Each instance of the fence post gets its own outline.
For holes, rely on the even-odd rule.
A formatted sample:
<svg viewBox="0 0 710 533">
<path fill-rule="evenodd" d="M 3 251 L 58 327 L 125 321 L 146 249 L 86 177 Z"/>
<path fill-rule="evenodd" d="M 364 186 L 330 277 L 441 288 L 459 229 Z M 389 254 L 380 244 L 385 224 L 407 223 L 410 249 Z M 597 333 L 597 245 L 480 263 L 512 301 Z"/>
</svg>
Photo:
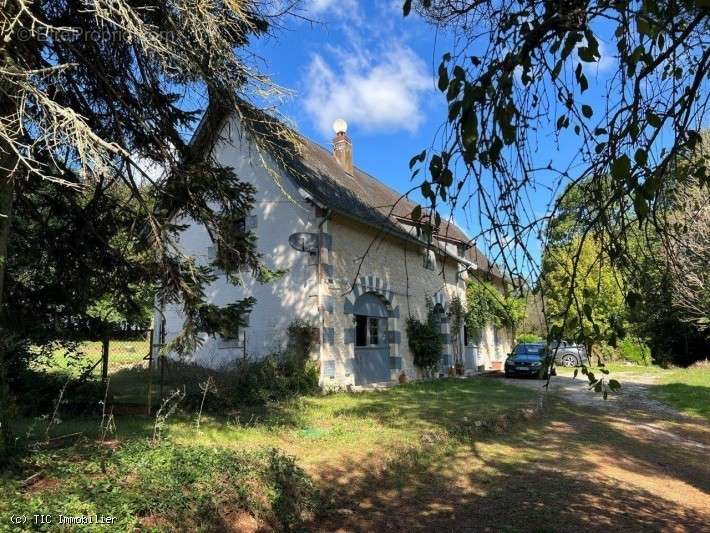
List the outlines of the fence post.
<svg viewBox="0 0 710 533">
<path fill-rule="evenodd" d="M 152 389 L 153 391 L 152 382 L 153 360 L 154 338 L 154 329 L 151 328 L 149 332 L 149 343 L 148 366 L 148 387 L 147 410 L 147 415 L 151 417 L 152 403 Z"/>
<path fill-rule="evenodd" d="M 104 334 L 102 341 L 102 382 L 106 383 L 108 376 L 109 350 L 110 343 L 108 334 Z"/>
</svg>

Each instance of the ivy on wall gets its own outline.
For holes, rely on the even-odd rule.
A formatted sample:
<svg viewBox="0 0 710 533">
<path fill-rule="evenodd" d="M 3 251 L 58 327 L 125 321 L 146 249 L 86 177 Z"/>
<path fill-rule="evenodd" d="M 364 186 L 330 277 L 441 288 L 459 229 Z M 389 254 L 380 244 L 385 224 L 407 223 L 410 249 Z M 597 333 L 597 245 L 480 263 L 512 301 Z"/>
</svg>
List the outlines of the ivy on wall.
<svg viewBox="0 0 710 533">
<path fill-rule="evenodd" d="M 435 315 L 433 303 L 427 298 L 427 320 L 423 322 L 412 316 L 409 316 L 406 321 L 406 328 L 408 340 L 408 345 L 413 356 L 413 361 L 415 365 L 424 371 L 426 375 L 431 376 L 441 360 L 443 337 L 440 331 L 440 324 Z"/>
<path fill-rule="evenodd" d="M 525 316 L 525 310 L 526 306 L 525 299 L 503 295 L 497 287 L 489 282 L 472 279 L 467 282 L 466 293 L 467 307 L 465 315 L 465 323 L 471 334 L 476 337 L 480 336 L 488 324 L 498 327 L 506 326 L 511 328 L 514 332 Z"/>
</svg>

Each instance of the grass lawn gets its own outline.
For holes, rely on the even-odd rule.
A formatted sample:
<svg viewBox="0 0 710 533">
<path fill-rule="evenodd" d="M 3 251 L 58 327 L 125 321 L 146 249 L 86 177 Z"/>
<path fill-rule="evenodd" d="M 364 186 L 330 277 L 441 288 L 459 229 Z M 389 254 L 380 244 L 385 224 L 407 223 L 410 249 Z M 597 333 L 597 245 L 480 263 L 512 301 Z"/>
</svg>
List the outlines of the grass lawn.
<svg viewBox="0 0 710 533">
<path fill-rule="evenodd" d="M 175 443 L 246 449 L 254 449 L 265 446 L 275 446 L 297 456 L 305 465 L 339 460 L 343 455 L 368 454 L 382 449 L 384 456 L 396 449 L 418 443 L 423 439 L 463 439 L 476 420 L 487 420 L 507 410 L 533 405 L 537 397 L 532 391 L 504 385 L 497 380 L 444 379 L 431 382 L 417 382 L 385 390 L 362 393 L 343 392 L 300 398 L 262 408 L 247 408 L 227 416 L 202 415 L 199 431 L 196 427 L 196 414 L 179 414 L 169 418 L 164 430 Z M 116 438 L 123 440 L 152 435 L 154 421 L 140 416 L 116 417 Z M 100 427 L 96 418 L 69 418 L 52 427 L 50 435 L 57 436 L 80 432 L 94 438 Z M 31 440 L 44 436 L 46 422 L 25 420 L 20 432 Z"/>
<path fill-rule="evenodd" d="M 605 366 L 610 370 L 610 376 L 618 375 L 619 381 L 623 384 L 624 379 L 633 381 L 636 376 L 645 376 L 653 378 L 654 383 L 649 386 L 649 393 L 655 398 L 670 405 L 685 415 L 704 418 L 710 421 L 710 364 L 698 365 L 687 368 L 674 367 L 667 369 L 654 365 L 644 366 L 621 363 L 610 363 Z M 559 369 L 558 371 L 564 375 L 571 374 L 571 369 Z"/>
<path fill-rule="evenodd" d="M 70 355 L 66 350 L 59 348 L 53 351 L 50 361 L 43 361 L 35 367 L 39 370 L 44 370 L 54 372 L 59 372 L 77 376 L 82 373 L 85 368 L 93 366 L 97 362 L 101 360 L 102 354 L 102 343 L 98 341 L 87 341 L 79 344 L 76 354 Z M 144 357 L 149 353 L 149 340 L 111 340 L 109 346 L 109 372 L 111 373 L 143 362 Z M 93 375 L 100 376 L 101 368 L 100 362 L 94 370 Z"/>
<path fill-rule="evenodd" d="M 0 531 L 6 514 L 16 509 L 111 513 L 119 517 L 115 531 L 129 531 L 136 527 L 149 530 L 255 531 L 259 526 L 286 524 L 314 531 L 451 530 L 531 531 L 660 530 L 697 531 L 708 523 L 710 472 L 703 450 L 654 440 L 664 435 L 640 431 L 637 425 L 590 409 L 583 413 L 563 403 L 553 403 L 544 419 L 522 423 L 504 432 L 467 433 L 472 423 L 536 401 L 536 391 L 507 386 L 499 380 L 480 378 L 463 380 L 447 379 L 426 383 L 413 383 L 383 391 L 353 394 L 343 392 L 280 403 L 261 410 L 247 410 L 225 417 L 203 417 L 199 431 L 193 415 L 174 415 L 166 422 L 163 445 L 145 445 L 155 423 L 146 417 L 119 417 L 108 445 L 98 446 L 93 439 L 99 426 L 96 419 L 68 419 L 52 429 L 54 435 L 83 431 L 87 438 L 76 445 L 53 450 L 39 449 L 25 459 L 23 470 L 0 478 Z M 710 443 L 706 426 L 686 427 L 695 439 Z M 295 458 L 295 463 L 279 453 L 264 451 L 273 447 Z M 39 472 L 30 484 L 22 481 Z"/>
</svg>

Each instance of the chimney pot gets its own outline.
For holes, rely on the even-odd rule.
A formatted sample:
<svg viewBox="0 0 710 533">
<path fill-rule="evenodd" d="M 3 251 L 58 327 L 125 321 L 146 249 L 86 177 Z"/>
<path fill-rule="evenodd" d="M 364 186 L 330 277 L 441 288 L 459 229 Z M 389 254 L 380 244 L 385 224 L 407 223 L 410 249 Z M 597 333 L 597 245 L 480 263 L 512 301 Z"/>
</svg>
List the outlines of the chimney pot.
<svg viewBox="0 0 710 533">
<path fill-rule="evenodd" d="M 333 139 L 333 155 L 336 160 L 344 170 L 350 174 L 353 174 L 353 168 L 352 145 L 351 139 L 346 135 L 347 127 L 347 123 L 342 119 L 337 119 L 333 124 L 333 128 L 335 132 L 335 136 Z"/>
</svg>

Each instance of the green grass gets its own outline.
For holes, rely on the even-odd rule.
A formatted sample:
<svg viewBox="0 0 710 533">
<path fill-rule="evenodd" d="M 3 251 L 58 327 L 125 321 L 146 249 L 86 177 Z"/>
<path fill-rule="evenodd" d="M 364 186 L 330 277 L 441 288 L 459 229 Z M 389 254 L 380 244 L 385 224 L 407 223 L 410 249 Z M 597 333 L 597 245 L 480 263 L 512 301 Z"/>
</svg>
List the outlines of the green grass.
<svg viewBox="0 0 710 533">
<path fill-rule="evenodd" d="M 101 360 L 102 354 L 102 343 L 98 341 L 87 341 L 79 344 L 76 354 L 72 355 L 62 348 L 55 349 L 49 360 L 43 360 L 34 367 L 38 370 L 43 370 L 53 372 L 59 372 L 76 376 L 82 373 L 84 369 Z M 142 362 L 149 349 L 149 342 L 145 340 L 132 341 L 116 340 L 111 340 L 109 346 L 109 372 L 112 373 L 124 368 L 130 367 Z M 101 368 L 100 362 L 94 370 L 93 375 L 100 376 Z"/>
<path fill-rule="evenodd" d="M 660 374 L 660 384 L 651 387 L 650 392 L 656 398 L 672 406 L 686 415 L 705 418 L 710 421 L 710 365 L 699 367 L 693 367 L 684 369 L 678 368 L 667 370 Z"/>
<path fill-rule="evenodd" d="M 526 389 L 511 387 L 490 379 L 444 379 L 431 382 L 415 382 L 385 390 L 356 393 L 341 392 L 323 395 L 303 397 L 262 407 L 246 408 L 226 416 L 203 415 L 198 431 L 195 413 L 183 413 L 169 418 L 164 431 L 177 443 L 234 448 L 257 448 L 273 445 L 296 455 L 307 464 L 326 460 L 334 461 L 353 450 L 363 453 L 411 445 L 418 442 L 426 435 L 441 435 L 456 438 L 462 435 L 478 420 L 487 420 L 507 410 L 533 404 L 536 399 L 535 393 Z M 138 416 L 116 417 L 116 437 L 123 440 L 151 435 L 153 430 L 153 420 Z M 51 436 L 64 435 L 78 432 L 88 436 L 97 435 L 99 421 L 95 418 L 70 418 L 51 428 Z M 43 437 L 47 421 L 25 420 L 19 433 L 29 439 Z"/>
<path fill-rule="evenodd" d="M 52 516 L 54 523 L 41 526 L 26 522 L 19 530 L 108 531 L 158 530 L 169 531 L 225 531 L 233 518 L 232 513 L 245 512 L 258 517 L 271 529 L 284 530 L 299 526 L 305 514 L 315 507 L 317 494 L 310 479 L 290 458 L 275 450 L 263 450 L 252 452 L 176 446 L 168 442 L 151 443 L 145 439 L 126 444 L 113 452 L 107 448 L 97 448 L 86 441 L 74 447 L 53 452 L 44 450 L 34 454 L 22 465 L 23 469 L 0 476 L 0 486 L 4 496 L 0 501 L 0 531 L 18 530 L 8 527 L 11 514 L 32 517 L 37 512 Z M 59 514 L 67 516 L 110 516 L 110 525 L 59 526 Z M 30 483 L 22 482 L 33 474 Z"/>
<path fill-rule="evenodd" d="M 149 445 L 155 426 L 155 419 L 144 416 L 116 416 L 115 429 L 106 439 L 117 443 L 108 448 L 96 445 L 100 422 L 99 417 L 67 418 L 50 427 L 49 438 L 69 436 L 68 443 L 78 439 L 79 444 L 54 451 L 42 448 L 25 459 L 21 471 L 0 478 L 0 490 L 11 496 L 0 503 L 0 519 L 8 513 L 43 508 L 46 512 L 83 514 L 118 508 L 118 528 L 123 531 L 146 525 L 144 516 L 159 516 L 158 530 L 199 523 L 206 524 L 198 530 L 220 530 L 218 506 L 223 500 L 232 508 L 244 509 L 281 529 L 282 523 L 296 524 L 315 501 L 308 478 L 299 468 L 316 478 L 345 465 L 375 460 L 382 466 L 410 457 L 415 463 L 403 465 L 408 476 L 431 467 L 470 442 L 469 431 L 478 420 L 484 421 L 510 410 L 532 405 L 538 397 L 534 391 L 509 386 L 492 379 L 447 379 L 425 382 L 415 382 L 385 390 L 356 393 L 342 392 L 304 397 L 222 415 L 202 415 L 198 430 L 196 412 L 170 415 L 161 430 L 162 444 L 156 448 Z M 18 432 L 27 444 L 45 440 L 47 419 L 23 420 Z M 20 481 L 37 472 L 41 472 L 37 490 L 25 488 Z"/>
<path fill-rule="evenodd" d="M 667 369 L 654 365 L 645 366 L 618 362 L 614 362 L 605 365 L 612 377 L 616 374 L 622 383 L 624 379 L 633 380 L 633 375 L 651 375 L 657 382 L 648 388 L 651 396 L 673 407 L 685 415 L 703 418 L 710 420 L 710 365 L 697 365 L 687 368 L 672 367 Z M 559 373 L 563 375 L 571 374 L 571 369 L 558 369 Z"/>
<path fill-rule="evenodd" d="M 552 531 L 564 522 L 570 529 L 583 530 L 596 520 L 620 530 L 667 529 L 680 522 L 695 530 L 703 521 L 691 508 L 666 499 L 667 483 L 674 480 L 673 490 L 686 490 L 690 496 L 707 486 L 704 455 L 696 450 L 634 438 L 633 426 L 620 430 L 617 420 L 595 411 L 582 413 L 566 404 L 551 401 L 544 418 L 501 432 L 468 433 L 474 423 L 536 402 L 535 390 L 508 386 L 496 379 L 451 379 L 417 382 L 382 391 L 311 396 L 217 416 L 203 416 L 198 430 L 195 412 L 168 417 L 160 444 L 149 443 L 155 421 L 145 416 L 119 416 L 107 446 L 96 445 L 98 418 L 68 419 L 51 428 L 51 436 L 84 432 L 79 444 L 54 450 L 41 447 L 25 458 L 20 470 L 0 476 L 0 532 L 7 513 L 42 509 L 46 512 L 109 512 L 119 518 L 119 530 L 235 530 L 235 517 L 245 510 L 258 517 L 265 528 L 303 525 L 319 530 L 375 531 L 393 529 L 456 530 L 473 523 L 481 530 Z M 42 437 L 45 426 L 27 421 L 24 435 Z M 28 485 L 22 481 L 39 472 L 37 479 Z"/>
</svg>

